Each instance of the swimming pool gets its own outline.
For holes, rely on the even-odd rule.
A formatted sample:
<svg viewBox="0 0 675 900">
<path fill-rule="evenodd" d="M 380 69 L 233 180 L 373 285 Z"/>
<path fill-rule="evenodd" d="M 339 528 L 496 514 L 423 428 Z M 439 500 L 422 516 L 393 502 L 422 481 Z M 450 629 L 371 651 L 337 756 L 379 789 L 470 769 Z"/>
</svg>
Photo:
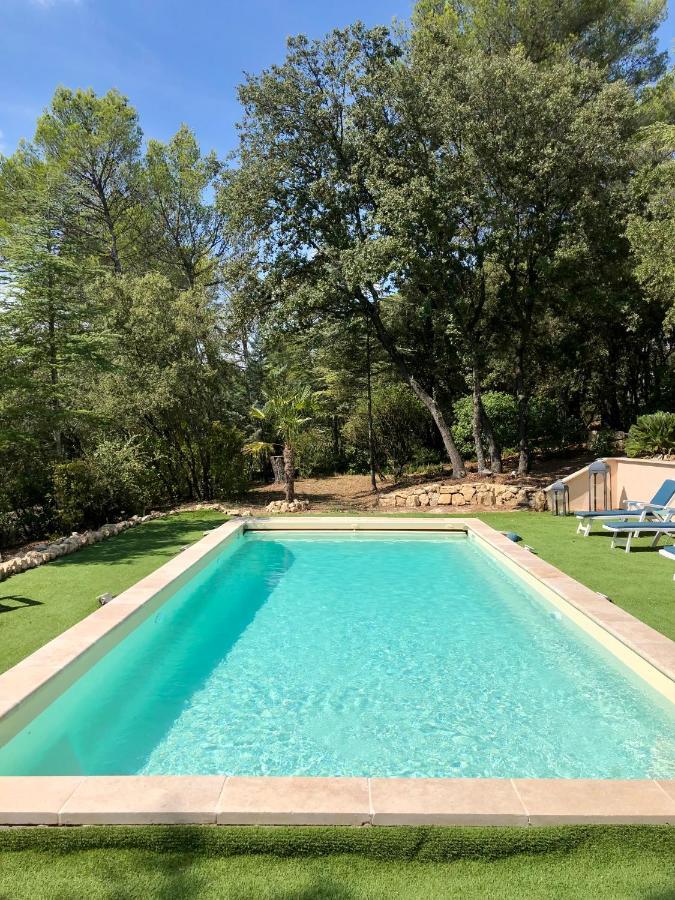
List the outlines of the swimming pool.
<svg viewBox="0 0 675 900">
<path fill-rule="evenodd" d="M 672 705 L 477 542 L 464 535 L 365 532 L 253 532 L 239 534 L 0 748 L 0 775 L 276 775 L 473 778 L 672 778 L 675 774 L 675 719 Z"/>
</svg>

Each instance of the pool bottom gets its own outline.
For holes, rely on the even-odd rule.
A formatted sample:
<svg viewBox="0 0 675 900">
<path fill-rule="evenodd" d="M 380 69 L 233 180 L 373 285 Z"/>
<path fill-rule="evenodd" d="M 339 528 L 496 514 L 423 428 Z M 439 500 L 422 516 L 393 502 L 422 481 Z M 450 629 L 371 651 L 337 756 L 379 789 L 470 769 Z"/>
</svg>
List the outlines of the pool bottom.
<svg viewBox="0 0 675 900">
<path fill-rule="evenodd" d="M 616 778 L 675 777 L 675 732 L 672 709 L 660 709 L 653 693 L 478 546 L 462 538 L 430 535 L 419 541 L 406 535 L 347 535 L 279 532 L 247 535 L 204 568 L 0 750 L 0 773 L 11 775 L 183 775 L 508 778 L 513 777 Z"/>
</svg>

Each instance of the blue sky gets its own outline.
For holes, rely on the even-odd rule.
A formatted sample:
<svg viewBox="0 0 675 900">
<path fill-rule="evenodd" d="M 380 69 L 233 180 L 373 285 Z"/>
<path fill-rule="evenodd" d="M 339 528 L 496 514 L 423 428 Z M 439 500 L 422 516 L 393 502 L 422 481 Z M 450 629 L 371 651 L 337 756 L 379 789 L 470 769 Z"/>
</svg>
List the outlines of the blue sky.
<svg viewBox="0 0 675 900">
<path fill-rule="evenodd" d="M 283 59 L 286 36 L 302 32 L 315 37 L 359 18 L 371 25 L 409 16 L 413 0 L 232 0 L 0 0 L 0 152 L 11 153 L 19 139 L 33 135 L 35 120 L 48 103 L 56 86 L 92 87 L 99 93 L 116 86 L 139 111 L 145 134 L 165 141 L 184 121 L 195 130 L 204 150 L 214 148 L 222 155 L 235 146 L 234 124 L 240 115 L 235 91 L 244 71 L 254 72 Z M 675 34 L 675 0 L 670 0 L 668 21 L 661 27 L 662 48 L 671 50 Z"/>
</svg>

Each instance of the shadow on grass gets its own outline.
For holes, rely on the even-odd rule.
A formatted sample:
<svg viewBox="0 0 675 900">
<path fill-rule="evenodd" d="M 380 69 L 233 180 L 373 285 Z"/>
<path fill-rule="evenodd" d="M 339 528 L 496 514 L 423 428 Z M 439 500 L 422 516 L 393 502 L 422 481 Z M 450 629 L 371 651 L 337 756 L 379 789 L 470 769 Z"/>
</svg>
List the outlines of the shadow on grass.
<svg viewBox="0 0 675 900">
<path fill-rule="evenodd" d="M 0 614 L 10 612 L 16 611 L 21 609 L 43 605 L 42 602 L 27 597 L 16 595 L 5 595 L 0 598 L 3 601 L 12 601 L 14 605 L 7 605 L 3 602 L 0 602 Z"/>
<path fill-rule="evenodd" d="M 104 542 L 84 548 L 76 553 L 52 563 L 58 566 L 78 566 L 96 563 L 113 564 L 130 564 L 139 558 L 151 555 L 173 555 L 181 544 L 188 539 L 195 540 L 201 537 L 201 532 L 213 529 L 226 520 L 226 516 L 219 518 L 161 519 L 128 530 Z"/>
</svg>

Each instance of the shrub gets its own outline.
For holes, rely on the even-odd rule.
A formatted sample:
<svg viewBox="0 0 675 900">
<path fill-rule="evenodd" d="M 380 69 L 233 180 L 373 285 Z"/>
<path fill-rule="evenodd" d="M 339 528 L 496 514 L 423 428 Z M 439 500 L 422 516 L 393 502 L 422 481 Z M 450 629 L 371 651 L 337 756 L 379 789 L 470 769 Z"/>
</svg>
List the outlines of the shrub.
<svg viewBox="0 0 675 900">
<path fill-rule="evenodd" d="M 581 438 L 583 429 L 580 421 L 568 415 L 556 400 L 545 396 L 536 395 L 530 400 L 529 415 L 529 438 L 531 447 L 541 450 L 558 449 Z M 491 423 L 497 440 L 504 451 L 513 451 L 518 445 L 518 417 L 516 400 L 511 394 L 499 391 L 487 391 L 482 396 L 483 404 Z M 463 456 L 471 458 L 475 456 L 472 427 L 473 409 L 471 394 L 457 400 L 453 407 L 454 416 L 453 433 L 459 449 Z M 483 448 L 487 454 L 487 445 Z"/>
<path fill-rule="evenodd" d="M 630 458 L 645 455 L 670 455 L 675 454 L 675 413 L 656 412 L 652 414 L 640 416 L 635 424 L 630 427 L 624 450 Z"/>
<path fill-rule="evenodd" d="M 616 451 L 616 433 L 611 429 L 606 428 L 600 430 L 594 434 L 589 444 L 589 449 L 598 457 L 611 457 Z"/>
<path fill-rule="evenodd" d="M 210 450 L 211 454 L 211 475 L 214 496 L 219 498 L 238 493 L 246 487 L 249 473 L 247 463 L 242 452 L 244 436 L 238 429 L 216 420 L 211 426 Z"/>
<path fill-rule="evenodd" d="M 337 456 L 333 437 L 330 428 L 318 425 L 309 428 L 299 433 L 294 443 L 296 465 L 301 477 L 309 477 L 325 474 L 332 474 L 339 468 L 342 461 Z"/>
<path fill-rule="evenodd" d="M 146 464 L 135 442 L 102 441 L 91 454 L 79 459 L 55 465 L 53 478 L 55 502 L 60 526 L 67 530 L 83 527 L 89 527 L 127 515 L 140 514 L 158 499 L 159 489 L 153 470 Z"/>
<path fill-rule="evenodd" d="M 517 407 L 515 399 L 509 394 L 499 391 L 487 391 L 482 396 L 483 404 L 491 423 L 497 440 L 502 448 L 506 450 L 516 447 L 518 442 Z M 473 404 L 471 395 L 467 395 L 456 401 L 453 407 L 454 418 L 453 433 L 460 452 L 464 457 L 474 458 L 475 454 L 472 425 L 473 415 Z M 487 444 L 484 449 L 487 454 Z"/>
<path fill-rule="evenodd" d="M 391 384 L 375 388 L 372 399 L 374 437 L 378 467 L 390 469 L 396 477 L 400 476 L 406 464 L 414 458 L 415 453 L 432 444 L 431 417 L 405 384 Z M 344 439 L 367 459 L 367 407 L 365 401 L 360 401 L 343 427 Z"/>
</svg>

